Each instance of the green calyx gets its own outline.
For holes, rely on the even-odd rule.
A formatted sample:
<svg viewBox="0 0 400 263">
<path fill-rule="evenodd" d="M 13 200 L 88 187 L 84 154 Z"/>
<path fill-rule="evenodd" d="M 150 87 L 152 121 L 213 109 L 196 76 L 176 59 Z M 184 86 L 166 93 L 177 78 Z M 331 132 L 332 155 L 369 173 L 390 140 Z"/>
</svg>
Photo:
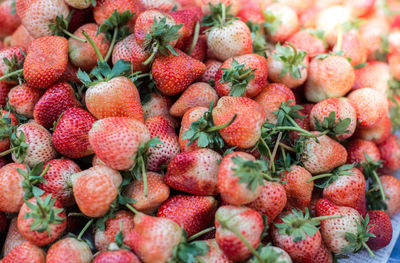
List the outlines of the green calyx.
<svg viewBox="0 0 400 263">
<path fill-rule="evenodd" d="M 348 32 L 354 29 L 355 30 L 360 31 L 360 27 L 366 24 L 367 21 L 363 19 L 358 18 L 354 18 L 342 24 L 342 29 L 343 27 L 344 32 Z"/>
<path fill-rule="evenodd" d="M 184 133 L 182 138 L 188 140 L 187 146 L 191 145 L 195 141 L 197 140 L 197 145 L 202 148 L 209 148 L 217 150 L 221 150 L 225 145 L 224 141 L 218 131 L 227 127 L 232 124 L 235 120 L 237 116 L 236 113 L 232 118 L 232 119 L 223 125 L 215 126 L 212 118 L 213 102 L 211 102 L 208 111 L 205 112 L 201 118 L 196 121 L 192 122 L 188 130 Z"/>
<path fill-rule="evenodd" d="M 123 249 L 130 250 L 130 248 L 126 245 L 124 244 L 123 227 L 122 221 L 119 221 L 120 228 L 119 232 L 115 235 L 115 239 L 113 243 L 112 242 L 108 248 L 108 250 L 114 250 Z"/>
<path fill-rule="evenodd" d="M 87 42 L 86 40 L 75 36 L 68 31 L 70 21 L 71 21 L 72 16 L 73 12 L 72 12 L 65 18 L 64 19 L 63 15 L 58 15 L 54 23 L 49 25 L 50 30 L 52 31 L 54 35 L 59 36 L 68 36 L 79 41 L 83 42 Z"/>
<path fill-rule="evenodd" d="M 190 242 L 187 238 L 186 230 L 185 232 L 183 229 L 183 233 L 182 238 L 180 243 L 173 248 L 172 256 L 171 257 L 168 261 L 168 263 L 202 263 L 200 259 L 199 261 L 199 256 L 203 256 L 207 254 L 209 250 L 209 247 L 205 241 L 194 241 Z"/>
<path fill-rule="evenodd" d="M 367 250 L 371 257 L 375 257 L 374 253 L 371 250 L 367 245 L 366 243 L 369 239 L 370 238 L 377 237 L 372 233 L 370 233 L 370 229 L 373 225 L 369 225 L 369 215 L 367 214 L 364 219 L 360 218 L 360 222 L 356 222 L 357 226 L 357 232 L 356 234 L 347 232 L 345 235 L 346 238 L 349 243 L 344 249 L 345 254 L 346 253 L 357 253 L 363 249 L 364 248 Z"/>
<path fill-rule="evenodd" d="M 332 111 L 329 115 L 328 117 L 324 117 L 324 120 L 320 123 L 316 117 L 314 120 L 315 125 L 317 131 L 321 131 L 325 134 L 332 136 L 337 139 L 337 135 L 341 135 L 350 132 L 347 129 L 351 122 L 351 118 L 347 118 L 343 120 L 339 118 L 339 120 L 336 124 L 336 116 L 335 111 Z"/>
<path fill-rule="evenodd" d="M 302 77 L 301 73 L 301 69 L 308 67 L 303 63 L 305 57 L 307 53 L 303 51 L 298 51 L 292 44 L 288 43 L 282 47 L 279 42 L 275 48 L 275 52 L 272 53 L 272 57 L 277 60 L 283 62 L 284 66 L 280 75 L 282 77 L 288 73 L 295 79 L 299 79 Z"/>
<path fill-rule="evenodd" d="M 6 71 L 4 72 L 4 76 L 2 76 L 2 79 L 6 79 L 8 81 L 13 81 L 17 83 L 22 84 L 24 81 L 23 73 L 23 69 L 24 59 L 23 60 L 19 60 L 15 54 L 9 59 L 4 57 L 3 60 L 4 63 L 7 67 Z M 26 57 L 26 55 L 21 49 L 22 54 Z"/>
<path fill-rule="evenodd" d="M 253 53 L 266 57 L 267 43 L 265 37 L 261 29 L 261 25 L 257 23 L 253 23 L 252 21 L 249 21 L 246 23 L 250 30 L 253 44 Z"/>
<path fill-rule="evenodd" d="M 11 124 L 10 112 L 8 112 L 4 114 L 0 112 L 1 116 L 0 121 L 0 140 L 4 140 L 8 138 L 9 138 L 12 133 L 15 126 Z"/>
<path fill-rule="evenodd" d="M 384 165 L 383 164 L 382 160 L 377 161 L 373 161 L 368 155 L 369 154 L 364 153 L 365 159 L 367 159 L 363 162 L 357 164 L 358 166 L 363 168 L 364 176 L 367 182 L 368 180 L 369 182 L 369 189 L 375 189 L 379 190 L 382 202 L 385 202 L 386 198 L 380 178 L 379 179 L 378 169 L 382 167 Z M 377 205 L 382 207 L 385 205 L 381 204 Z"/>
<path fill-rule="evenodd" d="M 146 197 L 148 195 L 147 178 L 147 174 L 146 172 L 148 163 L 149 149 L 152 148 L 157 148 L 164 144 L 163 143 L 158 137 L 155 137 L 146 142 L 141 143 L 137 152 L 133 157 L 134 163 L 131 169 L 129 170 L 134 177 L 138 180 L 143 180 L 144 186 L 144 193 Z"/>
<path fill-rule="evenodd" d="M 129 74 L 131 67 L 131 63 L 127 61 L 121 59 L 116 62 L 112 68 L 105 62 L 98 61 L 98 66 L 93 69 L 89 74 L 79 69 L 77 75 L 80 80 L 84 85 L 88 87 L 93 86 L 101 82 L 106 82 L 118 76 L 123 76 Z"/>
<path fill-rule="evenodd" d="M 44 194 L 44 191 L 36 186 L 37 184 L 42 183 L 47 183 L 44 177 L 43 177 L 47 172 L 50 167 L 50 165 L 44 166 L 43 162 L 41 162 L 33 167 L 34 168 L 30 169 L 29 166 L 26 166 L 27 171 L 17 168 L 17 170 L 24 178 L 22 185 L 25 191 L 24 196 L 24 200 L 27 200 L 33 197 L 38 197 Z"/>
<path fill-rule="evenodd" d="M 273 35 L 279 28 L 279 27 L 281 24 L 282 23 L 280 17 L 276 15 L 271 11 L 268 11 L 262 10 L 262 12 L 265 21 L 263 25 L 269 35 Z"/>
<path fill-rule="evenodd" d="M 279 252 L 273 247 L 269 244 L 265 246 L 260 246 L 257 251 L 262 260 L 263 261 L 259 261 L 256 257 L 253 256 L 249 261 L 249 263 L 289 263 L 285 261 L 282 261 L 280 258 L 282 254 L 282 252 Z"/>
<path fill-rule="evenodd" d="M 256 77 L 254 73 L 256 69 L 251 68 L 249 67 L 245 68 L 246 64 L 239 64 L 233 57 L 231 68 L 221 68 L 223 72 L 222 76 L 219 82 L 227 84 L 231 87 L 229 94 L 229 96 L 239 97 L 245 95 L 246 88 L 250 81 Z"/>
<path fill-rule="evenodd" d="M 323 182 L 317 184 L 316 182 L 315 186 L 322 189 L 328 186 L 335 181 L 341 176 L 353 175 L 353 174 L 350 170 L 354 168 L 355 164 L 346 164 L 334 169 L 331 173 L 329 173 L 317 175 L 309 179 L 307 182 L 309 182 L 320 179 L 323 179 Z"/>
<path fill-rule="evenodd" d="M 25 141 L 25 135 L 23 131 L 19 131 L 17 137 L 17 133 L 16 129 L 12 129 L 14 130 L 11 134 L 10 139 L 11 145 L 10 149 L 7 150 L 1 153 L 0 152 L 0 156 L 4 156 L 11 153 L 18 159 L 18 161 L 22 162 L 25 157 L 27 153 L 28 152 L 26 152 L 29 146 Z"/>
<path fill-rule="evenodd" d="M 144 49 L 152 53 L 151 54 L 150 57 L 142 64 L 146 65 L 150 64 L 153 60 L 156 54 L 169 55 L 170 53 L 176 56 L 180 56 L 179 55 L 172 45 L 169 43 L 179 38 L 180 36 L 177 32 L 182 28 L 183 24 L 177 25 L 171 25 L 167 24 L 167 19 L 168 18 L 164 17 L 159 20 L 155 17 L 154 19 L 151 31 L 146 34 L 144 42 Z"/>
<path fill-rule="evenodd" d="M 52 198 L 52 194 L 48 194 L 42 201 L 42 197 L 36 196 L 36 203 L 27 201 L 24 202 L 32 211 L 25 214 L 23 219 L 32 218 L 33 222 L 30 227 L 30 231 L 34 231 L 41 232 L 47 231 L 50 237 L 51 232 L 50 227 L 55 224 L 60 224 L 66 219 L 59 216 L 64 210 L 63 208 L 58 208 L 54 207 L 55 201 L 56 203 L 56 198 Z"/>
<path fill-rule="evenodd" d="M 202 20 L 202 26 L 208 27 L 212 27 L 209 30 L 212 28 L 221 28 L 232 23 L 232 21 L 239 19 L 228 12 L 231 10 L 231 5 L 226 6 L 224 3 L 218 3 L 215 5 L 211 5 L 213 4 L 209 3 L 210 13 L 210 15 L 204 16 Z"/>
</svg>

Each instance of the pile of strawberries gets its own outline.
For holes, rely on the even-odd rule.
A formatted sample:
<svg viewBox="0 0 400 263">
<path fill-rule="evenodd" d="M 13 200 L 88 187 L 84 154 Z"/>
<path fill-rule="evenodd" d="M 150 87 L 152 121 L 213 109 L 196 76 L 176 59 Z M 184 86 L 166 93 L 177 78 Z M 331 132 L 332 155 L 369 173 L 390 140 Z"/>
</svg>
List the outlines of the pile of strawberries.
<svg viewBox="0 0 400 263">
<path fill-rule="evenodd" d="M 1 0 L 0 6 L 0 205 L 1 263 L 224 263 L 237 262 L 260 263 L 288 262 L 327 263 L 365 249 L 374 258 L 374 251 L 387 246 L 392 238 L 391 217 L 400 211 L 400 181 L 392 175 L 400 168 L 400 145 L 393 131 L 400 127 L 400 3 L 394 0 L 79 0 Z"/>
</svg>

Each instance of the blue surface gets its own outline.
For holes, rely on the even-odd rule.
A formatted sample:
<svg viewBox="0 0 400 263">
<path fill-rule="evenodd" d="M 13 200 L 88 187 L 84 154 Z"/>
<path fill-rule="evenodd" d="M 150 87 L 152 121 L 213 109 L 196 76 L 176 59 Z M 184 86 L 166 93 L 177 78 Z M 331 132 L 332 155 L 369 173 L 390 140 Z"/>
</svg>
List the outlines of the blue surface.
<svg viewBox="0 0 400 263">
<path fill-rule="evenodd" d="M 399 238 L 396 243 L 393 250 L 389 260 L 388 263 L 400 263 L 400 238 Z"/>
</svg>

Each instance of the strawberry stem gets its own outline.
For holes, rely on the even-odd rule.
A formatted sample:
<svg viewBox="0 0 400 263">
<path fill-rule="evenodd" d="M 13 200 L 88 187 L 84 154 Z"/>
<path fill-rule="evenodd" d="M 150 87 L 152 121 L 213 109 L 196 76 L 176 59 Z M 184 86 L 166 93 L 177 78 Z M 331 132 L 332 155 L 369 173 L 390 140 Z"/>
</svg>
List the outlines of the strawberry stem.
<svg viewBox="0 0 400 263">
<path fill-rule="evenodd" d="M 373 170 L 372 174 L 378 185 L 379 190 L 381 195 L 382 200 L 385 201 L 386 199 L 385 193 L 384 192 L 383 187 L 381 183 L 381 180 L 380 180 L 378 175 L 375 170 L 374 172 Z"/>
<path fill-rule="evenodd" d="M 195 234 L 190 237 L 189 237 L 187 241 L 189 242 L 194 240 L 203 235 L 216 229 L 214 228 L 216 227 L 212 227 L 205 229 Z"/>
<path fill-rule="evenodd" d="M 125 204 L 126 207 L 135 214 L 138 215 L 136 214 L 140 214 L 140 212 L 134 208 L 129 204 Z"/>
<path fill-rule="evenodd" d="M 282 136 L 282 132 L 279 132 L 277 139 L 275 143 L 271 158 L 268 166 L 269 169 L 273 168 L 273 172 L 275 172 L 275 166 L 274 164 L 276 155 L 280 140 L 281 140 Z"/>
<path fill-rule="evenodd" d="M 341 27 L 339 27 L 338 31 L 337 40 L 336 47 L 338 51 L 342 50 L 343 36 L 343 28 Z"/>
<path fill-rule="evenodd" d="M 19 148 L 19 146 L 18 146 L 11 148 L 1 153 L 0 152 L 0 156 L 4 156 L 9 154 L 10 153 L 11 153 L 15 150 Z"/>
<path fill-rule="evenodd" d="M 142 156 L 138 157 L 141 158 L 141 169 L 143 183 L 144 189 L 145 198 L 146 197 L 148 196 L 148 192 L 147 175 L 146 170 L 145 163 Z"/>
<path fill-rule="evenodd" d="M 231 120 L 224 124 L 216 126 L 211 127 L 206 130 L 207 133 L 213 132 L 219 130 L 223 129 L 229 126 L 234 122 L 237 117 L 237 114 L 235 114 L 232 118 Z"/>
<path fill-rule="evenodd" d="M 309 183 L 315 180 L 317 180 L 323 178 L 329 177 L 333 175 L 332 173 L 325 173 L 327 174 L 322 174 L 315 176 L 314 176 L 306 181 L 308 182 L 306 183 Z"/>
<path fill-rule="evenodd" d="M 364 241 L 361 242 L 361 243 L 364 248 L 365 248 L 372 258 L 375 258 L 375 255 L 372 251 Z"/>
<path fill-rule="evenodd" d="M 150 56 L 144 63 L 143 61 L 143 65 L 147 65 L 151 63 L 153 60 L 159 49 L 159 43 L 157 42 L 155 46 L 153 48 L 152 54 Z"/>
<path fill-rule="evenodd" d="M 109 48 L 104 59 L 105 61 L 109 61 L 108 60 L 111 56 L 112 52 L 114 48 L 114 46 L 116 42 L 117 37 L 119 28 L 117 26 L 114 30 L 112 40 Z"/>
<path fill-rule="evenodd" d="M 197 43 L 199 38 L 200 28 L 200 24 L 198 21 L 195 26 L 195 29 L 193 39 L 190 47 L 188 51 L 188 52 L 189 57 L 192 53 Z"/>
<path fill-rule="evenodd" d="M 312 221 L 320 221 L 324 220 L 333 219 L 341 218 L 344 216 L 342 215 L 327 215 L 329 216 L 324 216 L 316 217 L 309 219 Z"/>
<path fill-rule="evenodd" d="M 93 48 L 98 57 L 100 61 L 100 62 L 104 62 L 104 59 L 99 50 L 97 46 L 94 42 L 92 38 L 83 30 L 82 29 L 82 33 L 88 41 Z"/>
<path fill-rule="evenodd" d="M 78 240 L 82 240 L 81 239 L 83 235 L 92 223 L 93 223 L 94 219 L 92 219 L 88 221 L 77 237 Z"/>
<path fill-rule="evenodd" d="M 279 142 L 279 145 L 283 148 L 287 150 L 292 152 L 296 152 L 296 150 L 294 148 L 287 145 L 281 142 Z"/>
<path fill-rule="evenodd" d="M 4 75 L 0 77 L 0 81 L 8 78 L 19 74 L 23 72 L 23 69 L 19 69 L 19 70 L 14 71 Z"/>
<path fill-rule="evenodd" d="M 86 43 L 88 42 L 84 39 L 78 37 L 72 34 L 68 31 L 66 29 L 62 29 L 62 32 L 69 36 L 70 37 L 78 41 L 85 43 Z"/>
</svg>

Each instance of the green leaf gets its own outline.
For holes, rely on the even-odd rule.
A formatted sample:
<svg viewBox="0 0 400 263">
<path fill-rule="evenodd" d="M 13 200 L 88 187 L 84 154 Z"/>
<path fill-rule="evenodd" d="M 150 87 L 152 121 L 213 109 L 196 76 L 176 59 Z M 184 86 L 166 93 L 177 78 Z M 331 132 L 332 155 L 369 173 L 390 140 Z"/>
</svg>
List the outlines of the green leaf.
<svg viewBox="0 0 400 263">
<path fill-rule="evenodd" d="M 233 21 L 239 19 L 235 17 L 230 13 L 231 5 L 226 6 L 224 3 L 220 3 L 220 2 L 215 5 L 212 5 L 210 1 L 209 5 L 210 11 L 210 15 L 207 15 L 202 18 L 202 26 L 207 27 L 211 27 L 205 31 L 209 31 L 215 28 L 222 28 L 232 23 Z"/>
<path fill-rule="evenodd" d="M 119 41 L 126 37 L 129 33 L 129 28 L 127 24 L 133 18 L 135 14 L 128 10 L 127 10 L 121 14 L 115 9 L 114 11 L 108 19 L 98 28 L 97 35 L 104 33 L 109 41 L 112 41 L 114 34 L 116 34 L 116 41 Z"/>
<path fill-rule="evenodd" d="M 261 25 L 257 23 L 254 23 L 251 21 L 246 22 L 246 23 L 250 30 L 253 43 L 253 53 L 266 57 L 267 44 L 264 33 L 261 29 Z"/>
<path fill-rule="evenodd" d="M 284 66 L 282 71 L 279 77 L 283 77 L 287 72 L 295 79 L 301 79 L 301 69 L 308 67 L 303 63 L 305 57 L 306 57 L 307 53 L 303 51 L 298 51 L 292 44 L 288 43 L 282 47 L 278 42 L 275 48 L 275 52 L 272 53 L 272 57 L 277 60 L 283 62 Z"/>
<path fill-rule="evenodd" d="M 345 134 L 349 132 L 347 129 L 351 122 L 351 118 L 347 118 L 343 120 L 339 118 L 340 119 L 336 120 L 336 115 L 335 111 L 332 111 L 329 115 L 328 117 L 324 117 L 324 119 L 322 123 L 316 118 L 314 120 L 315 125 L 317 131 L 326 132 L 328 133 L 326 134 L 332 136 L 337 139 L 337 135 L 340 135 Z"/>
<path fill-rule="evenodd" d="M 239 64 L 233 57 L 232 64 L 231 68 L 221 68 L 223 73 L 219 82 L 222 83 L 228 84 L 231 88 L 229 95 L 232 96 L 243 96 L 246 90 L 246 88 L 250 81 L 256 77 L 254 73 L 255 69 L 248 67 L 244 64 Z"/>
<path fill-rule="evenodd" d="M 190 243 L 186 241 L 186 232 L 184 232 L 183 236 L 183 240 L 176 246 L 174 247 L 172 256 L 168 261 L 168 263 L 197 263 L 199 262 L 197 258 L 198 256 L 202 256 L 206 255 L 209 250 L 209 248 L 206 242 L 204 241 L 196 241 L 190 242 Z"/>
<path fill-rule="evenodd" d="M 268 11 L 262 10 L 262 13 L 264 17 L 265 22 L 263 25 L 269 35 L 274 35 L 275 33 L 279 28 L 282 23 L 281 18 L 280 16 L 275 15 L 272 11 Z"/>
<path fill-rule="evenodd" d="M 268 162 L 261 160 L 254 161 L 250 160 L 246 160 L 237 155 L 231 158 L 231 159 L 235 166 L 232 166 L 232 171 L 234 171 L 233 175 L 240 178 L 239 183 L 246 184 L 248 189 L 254 192 L 258 187 L 264 185 L 264 172 L 268 170 Z"/>
<path fill-rule="evenodd" d="M 360 219 L 356 221 L 357 227 L 357 232 L 355 233 L 346 232 L 345 235 L 346 238 L 349 243 L 344 249 L 344 252 L 351 253 L 357 253 L 363 249 L 365 247 L 363 246 L 371 237 L 375 237 L 375 235 L 369 232 L 372 225 L 369 225 L 369 215 L 367 214 L 364 219 L 360 218 Z"/>
<path fill-rule="evenodd" d="M 252 256 L 252 257 L 249 261 L 249 263 L 289 263 L 289 262 L 281 260 L 281 258 L 282 252 L 279 252 L 279 249 L 275 247 L 273 247 L 269 244 L 265 246 L 260 246 L 257 251 L 260 256 L 262 260 L 262 262 L 261 262 L 256 258 L 258 257 Z"/>
</svg>

